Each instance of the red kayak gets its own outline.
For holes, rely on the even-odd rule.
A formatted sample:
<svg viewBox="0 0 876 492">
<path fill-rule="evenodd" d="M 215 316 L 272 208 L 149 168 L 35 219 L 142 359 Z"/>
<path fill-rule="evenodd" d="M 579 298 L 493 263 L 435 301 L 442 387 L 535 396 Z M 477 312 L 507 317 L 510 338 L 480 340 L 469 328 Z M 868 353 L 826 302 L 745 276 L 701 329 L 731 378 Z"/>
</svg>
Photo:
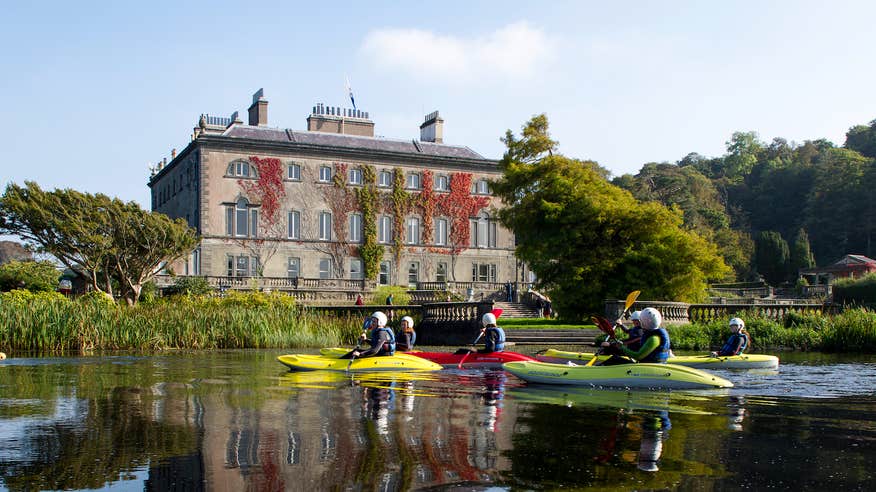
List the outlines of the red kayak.
<svg viewBox="0 0 876 492">
<path fill-rule="evenodd" d="M 514 352 L 505 351 L 488 353 L 479 353 L 476 351 L 469 351 L 466 349 L 460 349 L 455 353 L 410 351 L 405 353 L 418 356 L 436 363 L 448 368 L 453 367 L 458 367 L 460 362 L 463 362 L 462 367 L 467 368 L 486 368 L 501 369 L 503 363 L 517 361 L 535 361 L 536 359 L 526 355 Z"/>
</svg>

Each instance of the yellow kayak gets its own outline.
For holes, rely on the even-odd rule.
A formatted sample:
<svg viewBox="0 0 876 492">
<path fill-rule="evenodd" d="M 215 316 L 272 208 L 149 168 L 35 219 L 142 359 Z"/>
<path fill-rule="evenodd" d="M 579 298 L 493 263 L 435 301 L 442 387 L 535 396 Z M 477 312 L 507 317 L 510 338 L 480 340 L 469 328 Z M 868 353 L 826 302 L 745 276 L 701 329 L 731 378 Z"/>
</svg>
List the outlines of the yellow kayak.
<svg viewBox="0 0 876 492">
<path fill-rule="evenodd" d="M 593 366 L 577 365 L 573 363 L 559 364 L 540 362 L 512 362 L 503 364 L 503 368 L 519 378 L 533 383 L 552 384 L 579 385 L 598 387 L 623 387 L 686 389 L 730 388 L 734 385 L 729 381 L 707 372 L 693 368 L 671 364 L 636 363 L 607 366 Z"/>
<path fill-rule="evenodd" d="M 714 357 L 707 355 L 678 356 L 670 358 L 667 363 L 702 369 L 776 369 L 779 365 L 779 360 L 776 356 L 761 354 L 745 354 L 734 356 L 722 356 Z M 564 363 L 568 361 L 587 363 L 595 354 L 586 352 L 574 352 L 549 349 L 535 357 L 543 362 Z M 602 354 L 597 360 L 602 361 L 610 357 Z"/>
<path fill-rule="evenodd" d="M 354 359 L 340 359 L 334 356 L 299 354 L 277 356 L 278 361 L 295 371 L 309 371 L 318 370 L 341 371 L 428 371 L 441 370 L 442 366 L 414 356 L 404 355 L 366 357 Z"/>
</svg>

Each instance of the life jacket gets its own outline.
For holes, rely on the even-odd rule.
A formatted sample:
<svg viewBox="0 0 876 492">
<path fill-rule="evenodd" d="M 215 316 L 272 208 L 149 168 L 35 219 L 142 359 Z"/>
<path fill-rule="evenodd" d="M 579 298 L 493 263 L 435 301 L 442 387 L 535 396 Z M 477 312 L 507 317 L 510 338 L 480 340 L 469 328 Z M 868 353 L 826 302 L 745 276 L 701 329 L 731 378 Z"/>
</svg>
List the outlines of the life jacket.
<svg viewBox="0 0 876 492">
<path fill-rule="evenodd" d="M 749 339 L 747 335 L 743 333 L 733 333 L 721 349 L 720 354 L 723 355 L 735 355 L 742 354 L 746 349 L 749 343 Z M 736 347 L 739 343 L 739 349 L 737 353 Z M 741 339 L 741 343 L 737 340 Z"/>
<path fill-rule="evenodd" d="M 392 356 L 396 349 L 396 338 L 394 332 L 390 329 L 386 327 L 380 327 L 372 330 L 371 346 L 374 347 L 381 343 L 380 336 L 380 332 L 384 332 L 388 334 L 389 338 L 389 342 L 382 342 L 383 344 L 378 353 L 382 352 Z"/>
<path fill-rule="evenodd" d="M 670 341 L 668 333 L 662 326 L 654 330 L 646 330 L 642 340 L 642 344 L 650 337 L 656 336 L 660 338 L 660 345 L 639 362 L 658 363 L 665 363 L 669 357 L 670 351 Z"/>
<path fill-rule="evenodd" d="M 485 332 L 485 349 L 491 352 L 502 351 L 504 348 L 506 339 L 504 330 L 500 327 L 496 326 L 497 327 L 488 327 Z M 496 334 L 496 339 L 494 342 L 491 335 Z"/>
</svg>

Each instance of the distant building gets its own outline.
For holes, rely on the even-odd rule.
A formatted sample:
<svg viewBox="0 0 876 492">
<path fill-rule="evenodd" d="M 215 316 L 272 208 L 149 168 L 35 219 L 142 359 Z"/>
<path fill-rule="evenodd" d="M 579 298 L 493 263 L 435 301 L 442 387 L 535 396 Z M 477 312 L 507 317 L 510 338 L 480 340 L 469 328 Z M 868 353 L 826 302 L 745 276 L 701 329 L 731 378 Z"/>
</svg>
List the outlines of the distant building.
<svg viewBox="0 0 876 492">
<path fill-rule="evenodd" d="M 824 267 L 817 267 L 800 270 L 799 276 L 810 280 L 810 284 L 831 284 L 835 279 L 844 278 L 858 278 L 870 273 L 876 272 L 876 260 L 870 258 L 862 255 L 847 254 L 843 257 L 832 264 Z"/>
<path fill-rule="evenodd" d="M 492 290 L 487 284 L 503 284 L 517 277 L 513 235 L 499 224 L 494 214 L 501 202 L 491 194 L 488 182 L 500 176 L 496 160 L 487 159 L 467 147 L 443 143 L 443 120 L 437 111 L 427 115 L 420 128 L 420 140 L 396 140 L 374 136 L 375 125 L 367 112 L 317 104 L 307 118 L 306 132 L 268 126 L 268 103 L 260 89 L 254 96 L 245 125 L 235 112 L 230 118 L 201 115 L 189 145 L 154 168 L 150 181 L 152 209 L 187 221 L 202 237 L 201 243 L 186 261 L 174 266 L 175 273 L 230 280 L 258 277 L 287 280 L 273 283 L 277 290 L 313 279 L 312 285 L 345 286 L 353 292 L 373 281 L 382 284 L 441 288 L 433 283 L 480 282 L 478 291 Z M 363 279 L 367 260 L 362 250 L 378 250 L 372 264 L 377 272 L 373 279 Z"/>
</svg>

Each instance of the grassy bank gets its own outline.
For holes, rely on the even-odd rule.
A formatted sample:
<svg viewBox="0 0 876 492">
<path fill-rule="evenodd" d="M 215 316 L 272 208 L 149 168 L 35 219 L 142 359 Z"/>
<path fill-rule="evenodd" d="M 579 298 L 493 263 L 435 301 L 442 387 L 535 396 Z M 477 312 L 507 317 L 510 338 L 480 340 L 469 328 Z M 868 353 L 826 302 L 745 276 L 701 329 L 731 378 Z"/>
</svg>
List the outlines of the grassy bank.
<svg viewBox="0 0 876 492">
<path fill-rule="evenodd" d="M 353 343 L 361 328 L 361 320 L 320 316 L 303 312 L 288 296 L 255 294 L 233 294 L 221 299 L 211 298 L 178 297 L 168 301 L 129 307 L 117 305 L 99 296 L 88 296 L 72 301 L 53 293 L 32 295 L 24 290 L 0 294 L 0 350 L 50 352 L 104 350 L 154 350 L 183 348 L 206 349 L 235 348 L 273 348 L 327 346 Z"/>
<path fill-rule="evenodd" d="M 522 329 L 564 330 L 567 329 L 571 330 L 580 329 L 597 329 L 593 324 L 570 324 L 567 322 L 562 322 L 556 319 L 538 318 L 499 318 L 499 325 L 507 330 Z"/>
<path fill-rule="evenodd" d="M 851 309 L 835 316 L 825 316 L 792 314 L 779 322 L 751 313 L 741 313 L 752 340 L 752 350 L 756 351 L 784 349 L 791 350 L 812 350 L 828 352 L 845 352 L 868 353 L 876 352 L 876 313 L 863 309 Z M 671 327 L 669 329 L 673 347 L 684 350 L 706 350 L 720 348 L 730 335 L 726 319 L 709 323 L 701 323 Z"/>
</svg>

